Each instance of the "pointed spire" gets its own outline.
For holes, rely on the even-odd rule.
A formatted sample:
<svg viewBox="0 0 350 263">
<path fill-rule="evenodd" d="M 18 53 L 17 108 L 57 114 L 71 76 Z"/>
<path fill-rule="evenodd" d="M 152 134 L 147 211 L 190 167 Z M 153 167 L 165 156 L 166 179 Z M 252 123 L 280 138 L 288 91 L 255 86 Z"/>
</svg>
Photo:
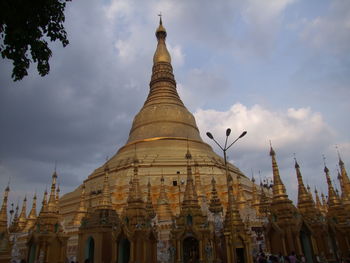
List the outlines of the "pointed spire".
<svg viewBox="0 0 350 263">
<path fill-rule="evenodd" d="M 300 171 L 300 167 L 295 157 L 294 158 L 295 162 L 295 166 L 298 183 L 298 208 L 304 210 L 306 209 L 313 203 L 309 193 L 305 187 L 303 181 L 302 175 Z"/>
<path fill-rule="evenodd" d="M 41 210 L 39 214 L 39 216 L 42 216 L 43 214 L 48 212 L 47 201 L 47 190 L 45 190 L 43 198 Z"/>
<path fill-rule="evenodd" d="M 323 155 L 324 163 L 324 171 L 326 176 L 328 187 L 328 206 L 335 206 L 340 205 L 340 201 L 336 194 L 336 193 L 333 187 L 331 179 L 329 174 L 329 170 L 326 165 L 325 161 L 325 157 Z"/>
<path fill-rule="evenodd" d="M 187 144 L 187 152 L 185 156 L 187 160 L 187 179 L 186 184 L 183 201 L 182 204 L 182 208 L 188 207 L 196 208 L 200 208 L 196 189 L 195 185 L 193 181 L 192 173 L 192 169 L 190 163 L 192 156 L 189 150 L 189 146 Z"/>
<path fill-rule="evenodd" d="M 321 212 L 323 212 L 323 208 L 319 197 L 318 192 L 315 186 L 315 194 L 316 204 L 316 208 Z"/>
<path fill-rule="evenodd" d="M 108 162 L 106 162 L 104 172 L 104 179 L 103 183 L 102 196 L 99 203 L 99 208 L 110 209 L 112 206 L 111 196 L 109 188 L 109 169 Z"/>
<path fill-rule="evenodd" d="M 155 64 L 159 62 L 164 62 L 171 63 L 171 58 L 166 46 L 165 41 L 167 34 L 162 22 L 162 18 L 160 14 L 160 19 L 159 26 L 156 31 L 156 33 L 155 33 L 158 40 L 158 43 L 156 51 L 153 58 L 153 63 Z"/>
<path fill-rule="evenodd" d="M 209 207 L 209 211 L 213 213 L 214 214 L 218 214 L 223 212 L 223 207 L 221 203 L 221 201 L 218 195 L 218 193 L 216 189 L 216 182 L 213 175 L 211 182 L 212 186 L 212 187 L 210 203 Z"/>
<path fill-rule="evenodd" d="M 0 232 L 4 232 L 7 228 L 8 224 L 7 217 L 7 209 L 8 195 L 10 190 L 9 185 L 5 188 L 4 195 L 2 205 L 0 212 Z"/>
<path fill-rule="evenodd" d="M 28 232 L 35 224 L 36 218 L 37 220 L 36 205 L 36 199 L 37 201 L 36 192 L 33 197 L 33 201 L 31 210 L 27 218 L 27 221 L 24 230 L 24 232 Z"/>
<path fill-rule="evenodd" d="M 56 190 L 55 201 L 55 203 L 57 211 L 58 214 L 59 212 L 59 204 L 60 192 L 60 188 L 59 183 Z"/>
<path fill-rule="evenodd" d="M 18 214 L 19 209 L 19 205 L 17 202 L 17 205 L 15 209 L 15 212 L 14 217 L 12 221 L 10 228 L 9 226 L 9 231 L 13 233 L 15 233 L 19 231 L 19 227 L 18 223 L 19 219 Z"/>
<path fill-rule="evenodd" d="M 160 222 L 165 221 L 169 221 L 172 219 L 173 215 L 169 204 L 169 200 L 165 189 L 164 181 L 164 177 L 162 174 L 161 179 L 161 183 L 159 196 L 157 202 L 157 209 L 158 221 Z"/>
<path fill-rule="evenodd" d="M 243 189 L 242 187 L 240 175 L 238 174 L 236 178 L 237 178 L 237 198 L 236 202 L 238 206 L 238 209 L 243 209 L 245 206 L 247 201 L 244 195 Z"/>
<path fill-rule="evenodd" d="M 23 230 L 27 222 L 26 209 L 26 204 L 27 200 L 26 195 L 23 201 L 22 209 L 18 220 L 19 228 L 21 230 Z"/>
<path fill-rule="evenodd" d="M 52 180 L 51 189 L 50 195 L 47 207 L 49 213 L 50 212 L 57 212 L 56 199 L 56 192 L 57 176 L 56 170 L 55 170 L 52 176 Z"/>
<path fill-rule="evenodd" d="M 271 141 L 270 143 L 270 155 L 272 159 L 273 179 L 273 188 L 272 186 L 273 194 L 273 199 L 274 201 L 283 200 L 287 200 L 288 198 L 285 187 L 280 177 L 279 170 L 276 159 L 276 155 L 274 149 L 272 148 Z"/>
<path fill-rule="evenodd" d="M 244 228 L 244 224 L 240 215 L 236 202 L 233 192 L 233 180 L 231 174 L 228 174 L 227 185 L 228 183 L 228 200 L 225 217 L 224 225 L 226 230 L 228 231 L 239 232 L 242 227 Z"/>
<path fill-rule="evenodd" d="M 251 178 L 252 184 L 252 192 L 251 205 L 256 211 L 258 215 L 259 212 L 259 198 L 256 185 L 255 183 L 255 179 L 253 175 L 252 176 L 252 180 Z"/>
<path fill-rule="evenodd" d="M 151 184 L 149 179 L 147 186 L 148 190 L 147 196 L 146 207 L 147 213 L 150 219 L 153 219 L 156 215 L 156 213 L 155 213 L 152 201 L 151 192 Z"/>
<path fill-rule="evenodd" d="M 79 206 L 76 212 L 72 221 L 71 220 L 71 224 L 76 226 L 80 226 L 81 222 L 81 221 L 85 216 L 87 213 L 87 209 L 85 203 L 86 202 L 85 197 L 85 189 L 86 191 L 85 181 L 82 185 L 82 188 L 80 196 Z"/>
<path fill-rule="evenodd" d="M 344 202 L 344 203 L 348 204 L 349 203 L 350 205 L 350 181 L 346 171 L 344 163 L 341 158 L 338 148 L 337 147 L 339 161 L 340 173 L 341 182 L 342 188 L 342 198 Z"/>
<path fill-rule="evenodd" d="M 321 193 L 322 202 L 323 212 L 325 215 L 328 211 L 328 203 L 323 193 Z"/>
<path fill-rule="evenodd" d="M 160 24 L 156 32 L 158 42 L 153 61 L 154 61 L 148 97 L 139 113 L 135 116 L 132 127 L 130 131 L 127 143 L 129 145 L 136 142 L 152 138 L 156 140 L 167 137 L 178 138 L 184 139 L 188 136 L 189 139 L 202 142 L 194 117 L 186 108 L 180 98 L 177 91 L 175 78 L 173 73 L 173 69 L 171 63 L 171 58 L 165 44 L 166 32 L 161 20 Z M 158 120 L 155 123 L 154 118 Z"/>
</svg>

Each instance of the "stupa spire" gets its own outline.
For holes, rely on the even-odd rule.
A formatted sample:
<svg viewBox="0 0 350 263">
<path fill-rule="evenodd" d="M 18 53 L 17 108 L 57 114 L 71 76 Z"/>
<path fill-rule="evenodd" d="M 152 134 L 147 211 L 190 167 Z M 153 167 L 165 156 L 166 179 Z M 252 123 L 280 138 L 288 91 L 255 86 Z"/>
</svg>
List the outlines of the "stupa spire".
<svg viewBox="0 0 350 263">
<path fill-rule="evenodd" d="M 153 219 L 156 215 L 156 213 L 155 213 L 152 201 L 151 192 L 151 184 L 149 179 L 147 186 L 148 191 L 147 194 L 146 207 L 147 213 L 150 219 Z"/>
<path fill-rule="evenodd" d="M 37 201 L 36 192 L 33 197 L 32 207 L 28 216 L 27 219 L 26 225 L 24 230 L 27 232 L 35 225 L 35 222 L 37 218 L 36 207 L 36 199 Z"/>
<path fill-rule="evenodd" d="M 86 189 L 85 182 L 82 184 L 82 188 L 80 196 L 79 206 L 73 219 L 71 222 L 72 225 L 80 225 L 81 223 L 82 218 L 86 215 L 87 211 L 87 209 L 85 203 L 85 194 Z"/>
<path fill-rule="evenodd" d="M 298 208 L 301 209 L 305 208 L 314 202 L 310 199 L 310 195 L 306 188 L 305 189 L 305 184 L 304 186 L 302 175 L 300 171 L 300 167 L 295 157 L 294 158 L 295 162 L 295 166 L 298 183 Z"/>
<path fill-rule="evenodd" d="M 331 179 L 329 174 L 329 170 L 326 165 L 325 161 L 325 157 L 323 155 L 324 163 L 324 171 L 325 173 L 328 186 L 328 206 L 335 206 L 340 205 L 340 201 L 336 194 L 336 193 L 333 187 Z"/>
<path fill-rule="evenodd" d="M 200 209 L 197 193 L 192 174 L 192 169 L 190 163 L 192 156 L 189 150 L 189 147 L 187 147 L 187 152 L 185 156 L 187 160 L 187 179 L 186 184 L 183 201 L 182 204 L 182 208 L 196 208 Z"/>
<path fill-rule="evenodd" d="M 47 206 L 48 211 L 51 212 L 55 212 L 57 211 L 56 200 L 56 191 L 57 177 L 56 168 L 52 176 L 52 180 L 51 189 L 49 200 Z"/>
<path fill-rule="evenodd" d="M 10 189 L 8 185 L 5 189 L 4 194 L 2 205 L 0 212 L 0 231 L 1 233 L 7 229 L 7 223 L 8 225 L 7 216 L 7 208 L 8 196 Z"/>
<path fill-rule="evenodd" d="M 190 139 L 202 142 L 197 125 L 193 116 L 185 107 L 178 94 L 176 87 L 176 83 L 171 62 L 171 58 L 166 46 L 166 39 L 167 33 L 165 29 L 161 17 L 159 25 L 156 31 L 157 42 L 157 47 L 153 59 L 153 66 L 149 93 L 144 105 L 140 111 L 135 117 L 129 135 L 127 144 L 135 143 L 138 141 L 148 139 L 157 140 L 161 140 L 165 138 L 179 138 L 184 139 L 187 137 Z"/>
<path fill-rule="evenodd" d="M 211 182 L 212 187 L 211 196 L 209 207 L 209 211 L 213 213 L 214 214 L 218 214 L 223 212 L 223 209 L 221 201 L 218 195 L 218 193 L 216 189 L 216 182 L 213 176 Z"/>
<path fill-rule="evenodd" d="M 240 175 L 238 174 L 236 178 L 237 178 L 237 204 L 239 209 L 243 209 L 245 207 L 247 199 L 246 201 L 246 199 L 244 195 Z"/>
<path fill-rule="evenodd" d="M 26 208 L 26 204 L 27 200 L 26 196 L 25 196 L 23 201 L 21 213 L 20 213 L 18 221 L 19 223 L 19 229 L 21 229 L 22 230 L 25 226 L 27 221 Z"/>
<path fill-rule="evenodd" d="M 259 198 L 256 185 L 255 183 L 255 179 L 253 175 L 251 180 L 252 182 L 252 191 L 251 206 L 255 209 L 258 214 L 259 212 Z"/>
<path fill-rule="evenodd" d="M 165 188 L 164 181 L 164 177 L 162 174 L 161 179 L 160 191 L 159 196 L 157 202 L 157 213 L 159 222 L 171 220 L 173 216 L 171 210 L 169 203 L 169 201 Z"/>
<path fill-rule="evenodd" d="M 111 198 L 109 187 L 109 170 L 108 163 L 105 164 L 104 177 L 103 185 L 102 196 L 99 204 L 99 208 L 103 208 L 108 209 L 112 207 L 112 203 Z"/>
<path fill-rule="evenodd" d="M 345 202 L 349 202 L 350 204 L 350 181 L 346 171 L 345 166 L 338 149 L 337 148 L 339 161 L 340 172 L 340 176 L 342 184 L 342 196 Z"/>
<path fill-rule="evenodd" d="M 47 190 L 45 190 L 43 198 L 41 210 L 39 214 L 39 216 L 43 214 L 44 213 L 48 212 L 47 203 Z"/>
<path fill-rule="evenodd" d="M 315 186 L 315 195 L 316 203 L 316 207 L 319 211 L 323 212 L 323 208 L 319 197 L 318 192 Z"/>
<path fill-rule="evenodd" d="M 226 211 L 224 224 L 225 228 L 229 231 L 233 231 L 234 232 L 238 230 L 237 228 L 241 228 L 242 226 L 244 229 L 244 224 L 240 215 L 236 202 L 233 192 L 233 181 L 232 177 L 229 173 L 228 176 L 228 180 L 227 178 L 228 186 L 228 202 Z"/>
<path fill-rule="evenodd" d="M 327 213 L 328 211 L 328 206 L 327 201 L 323 192 L 321 194 L 322 201 L 323 213 Z"/>
<path fill-rule="evenodd" d="M 274 149 L 272 148 L 271 141 L 270 143 L 270 155 L 272 160 L 273 178 L 273 184 L 272 188 L 273 192 L 273 200 L 287 200 L 288 198 L 287 194 L 286 193 L 286 189 L 280 177 L 279 170 L 276 159 L 276 155 Z"/>
</svg>

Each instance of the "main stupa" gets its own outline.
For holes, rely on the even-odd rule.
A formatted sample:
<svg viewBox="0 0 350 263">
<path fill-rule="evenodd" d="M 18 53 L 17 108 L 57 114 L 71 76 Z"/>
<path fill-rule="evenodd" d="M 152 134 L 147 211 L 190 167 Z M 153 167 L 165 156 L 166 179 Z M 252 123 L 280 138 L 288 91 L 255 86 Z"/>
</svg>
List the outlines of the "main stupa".
<svg viewBox="0 0 350 263">
<path fill-rule="evenodd" d="M 171 61 L 171 57 L 167 49 L 165 41 L 167 34 L 161 20 L 155 34 L 158 42 L 153 58 L 153 66 L 149 94 L 143 106 L 134 119 L 126 144 L 118 150 L 116 154 L 102 166 L 98 168 L 74 191 L 66 194 L 60 199 L 60 210 L 65 223 L 71 222 L 79 206 L 81 193 L 84 185 L 86 208 L 93 207 L 97 205 L 102 193 L 105 166 L 108 165 L 109 171 L 109 183 L 113 206 L 118 212 L 122 212 L 125 205 L 129 189 L 129 185 L 136 159 L 141 188 L 147 198 L 147 184 L 151 183 L 151 199 L 156 209 L 161 186 L 163 182 L 171 210 L 174 215 L 179 214 L 179 205 L 182 199 L 185 188 L 187 160 L 184 158 L 188 148 L 191 152 L 195 183 L 202 206 L 206 207 L 206 200 L 210 199 L 212 177 L 216 180 L 219 197 L 225 205 L 227 201 L 227 190 L 224 163 L 223 159 L 215 153 L 211 147 L 206 143 L 202 139 L 194 117 L 185 106 L 178 94 Z M 239 169 L 229 163 L 229 170 L 234 178 L 239 175 L 244 194 L 250 196 L 252 182 L 245 177 Z M 160 182 L 163 176 L 165 181 Z"/>
</svg>

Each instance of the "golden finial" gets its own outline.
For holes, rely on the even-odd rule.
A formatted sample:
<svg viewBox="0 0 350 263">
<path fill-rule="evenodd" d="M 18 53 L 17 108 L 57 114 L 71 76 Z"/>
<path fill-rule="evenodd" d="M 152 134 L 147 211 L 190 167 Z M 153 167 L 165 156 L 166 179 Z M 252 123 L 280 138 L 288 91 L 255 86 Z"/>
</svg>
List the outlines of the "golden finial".
<svg viewBox="0 0 350 263">
<path fill-rule="evenodd" d="M 166 46 L 165 41 L 167 35 L 166 30 L 163 25 L 162 20 L 162 16 L 160 13 L 160 20 L 159 25 L 156 31 L 156 36 L 158 40 L 158 43 L 156 51 L 154 55 L 153 60 L 154 64 L 158 63 L 159 62 L 164 62 L 171 63 L 171 58 Z"/>
</svg>

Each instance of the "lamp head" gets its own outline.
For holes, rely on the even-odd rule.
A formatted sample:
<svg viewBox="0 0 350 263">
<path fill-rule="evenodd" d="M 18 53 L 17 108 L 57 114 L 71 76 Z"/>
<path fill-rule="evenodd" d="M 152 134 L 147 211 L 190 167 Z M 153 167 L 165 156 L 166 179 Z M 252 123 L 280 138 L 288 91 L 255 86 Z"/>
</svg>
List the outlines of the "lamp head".
<svg viewBox="0 0 350 263">
<path fill-rule="evenodd" d="M 206 135 L 211 139 L 213 139 L 214 138 L 212 134 L 209 132 L 207 132 Z"/>
<path fill-rule="evenodd" d="M 245 131 L 238 137 L 240 138 L 244 137 L 247 133 L 247 131 Z"/>
<path fill-rule="evenodd" d="M 230 136 L 231 130 L 229 127 L 226 131 L 226 135 L 228 138 L 229 134 Z"/>
</svg>

